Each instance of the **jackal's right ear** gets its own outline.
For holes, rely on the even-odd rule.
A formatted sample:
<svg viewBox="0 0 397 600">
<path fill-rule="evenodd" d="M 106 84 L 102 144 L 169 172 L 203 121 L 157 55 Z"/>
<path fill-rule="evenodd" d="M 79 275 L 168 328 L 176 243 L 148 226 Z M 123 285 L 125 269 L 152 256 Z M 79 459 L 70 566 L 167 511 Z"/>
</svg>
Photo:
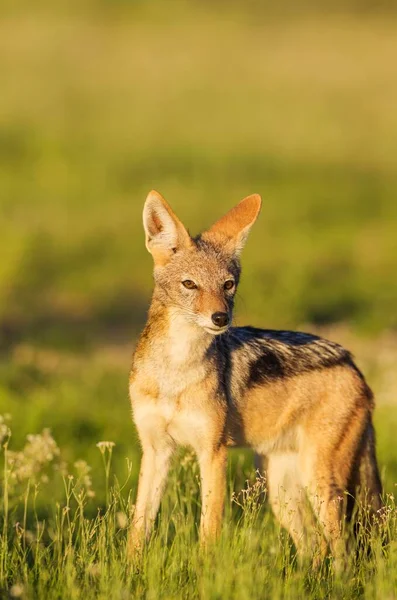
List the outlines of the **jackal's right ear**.
<svg viewBox="0 0 397 600">
<path fill-rule="evenodd" d="M 244 199 L 236 206 L 214 224 L 208 231 L 203 234 L 203 238 L 211 240 L 222 245 L 227 248 L 237 256 L 239 256 L 247 239 L 250 230 L 259 215 L 261 207 L 261 197 L 257 194 L 252 194 Z"/>
<path fill-rule="evenodd" d="M 192 243 L 190 236 L 184 226 L 164 199 L 158 192 L 152 190 L 148 195 L 145 202 L 143 213 L 143 221 L 146 237 L 146 247 L 153 257 L 155 264 L 159 266 L 163 266 L 169 261 L 173 254 L 184 248 L 190 247 Z"/>
</svg>

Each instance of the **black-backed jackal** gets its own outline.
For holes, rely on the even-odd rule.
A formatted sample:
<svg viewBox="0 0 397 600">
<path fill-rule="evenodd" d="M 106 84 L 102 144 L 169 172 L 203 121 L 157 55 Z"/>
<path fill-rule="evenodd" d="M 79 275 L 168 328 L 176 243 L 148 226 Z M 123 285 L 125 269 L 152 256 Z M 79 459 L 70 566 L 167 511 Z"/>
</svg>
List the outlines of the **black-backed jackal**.
<svg viewBox="0 0 397 600">
<path fill-rule="evenodd" d="M 129 539 L 129 549 L 133 553 L 149 535 L 158 510 L 171 458 L 177 445 L 189 445 L 196 452 L 201 470 L 202 492 L 201 539 L 205 544 L 219 533 L 224 505 L 227 449 L 234 446 L 252 447 L 259 456 L 266 456 L 270 503 L 281 524 L 288 529 L 298 550 L 304 551 L 307 527 L 302 504 L 303 495 L 311 503 L 311 510 L 323 532 L 323 540 L 337 557 L 344 553 L 342 523 L 348 509 L 345 499 L 348 491 L 350 499 L 363 489 L 373 511 L 381 507 L 381 487 L 375 453 L 374 431 L 372 422 L 373 396 L 363 376 L 354 363 L 351 354 L 339 345 L 311 334 L 231 326 L 234 299 L 240 276 L 240 254 L 250 230 L 260 211 L 261 199 L 257 194 L 247 197 L 203 234 L 193 239 L 165 200 L 153 190 L 147 197 L 143 215 L 147 249 L 153 255 L 155 288 L 147 322 L 135 352 L 130 379 L 130 394 L 135 422 L 143 450 L 137 499 Z"/>
</svg>

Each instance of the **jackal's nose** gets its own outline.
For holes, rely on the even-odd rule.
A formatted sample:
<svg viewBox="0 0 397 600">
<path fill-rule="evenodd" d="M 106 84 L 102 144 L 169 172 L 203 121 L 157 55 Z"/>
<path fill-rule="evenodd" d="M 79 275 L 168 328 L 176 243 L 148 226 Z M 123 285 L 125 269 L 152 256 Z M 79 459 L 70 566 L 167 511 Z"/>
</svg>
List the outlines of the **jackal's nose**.
<svg viewBox="0 0 397 600">
<path fill-rule="evenodd" d="M 217 312 L 212 315 L 212 320 L 214 324 L 218 327 L 224 327 L 229 324 L 229 316 L 227 313 L 221 312 Z"/>
</svg>

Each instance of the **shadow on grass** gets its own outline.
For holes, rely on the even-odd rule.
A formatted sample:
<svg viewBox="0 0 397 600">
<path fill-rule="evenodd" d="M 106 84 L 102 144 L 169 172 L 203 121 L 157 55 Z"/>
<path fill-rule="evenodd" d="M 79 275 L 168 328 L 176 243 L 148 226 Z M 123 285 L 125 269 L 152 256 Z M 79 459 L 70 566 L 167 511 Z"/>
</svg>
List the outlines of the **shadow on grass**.
<svg viewBox="0 0 397 600">
<path fill-rule="evenodd" d="M 121 343 L 133 339 L 139 332 L 145 320 L 147 304 L 143 299 L 138 298 L 132 293 L 116 295 L 103 304 L 95 307 L 90 313 L 80 314 L 43 306 L 44 310 L 6 315 L 0 323 L 0 354 L 5 354 L 9 352 L 17 345 L 22 343 L 33 343 L 39 346 L 48 346 L 76 351 L 85 351 L 92 347 L 116 342 Z"/>
<path fill-rule="evenodd" d="M 108 278 L 107 295 L 96 292 L 90 277 L 97 267 L 106 261 L 109 238 L 102 232 L 97 232 L 81 244 L 73 247 L 60 248 L 52 236 L 43 232 L 37 232 L 30 240 L 11 288 L 3 312 L 0 316 L 0 353 L 9 352 L 16 344 L 25 343 L 81 351 L 97 345 L 131 340 L 143 326 L 148 300 L 134 289 L 133 283 L 114 278 L 114 274 L 110 268 L 103 275 Z"/>
</svg>

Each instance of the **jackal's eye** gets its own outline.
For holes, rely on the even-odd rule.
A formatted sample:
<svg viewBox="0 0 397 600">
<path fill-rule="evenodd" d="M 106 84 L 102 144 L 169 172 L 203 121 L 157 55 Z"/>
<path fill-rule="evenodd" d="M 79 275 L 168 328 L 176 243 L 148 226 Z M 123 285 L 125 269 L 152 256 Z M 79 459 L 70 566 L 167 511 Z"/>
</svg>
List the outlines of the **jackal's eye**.
<svg viewBox="0 0 397 600">
<path fill-rule="evenodd" d="M 224 289 L 228 291 L 232 290 L 234 288 L 235 284 L 236 283 L 232 280 L 229 280 L 224 283 Z"/>
<path fill-rule="evenodd" d="M 197 285 L 194 281 L 190 280 L 184 280 L 183 282 L 182 280 L 182 285 L 186 288 L 191 290 L 193 289 L 197 289 L 198 286 Z"/>
</svg>

